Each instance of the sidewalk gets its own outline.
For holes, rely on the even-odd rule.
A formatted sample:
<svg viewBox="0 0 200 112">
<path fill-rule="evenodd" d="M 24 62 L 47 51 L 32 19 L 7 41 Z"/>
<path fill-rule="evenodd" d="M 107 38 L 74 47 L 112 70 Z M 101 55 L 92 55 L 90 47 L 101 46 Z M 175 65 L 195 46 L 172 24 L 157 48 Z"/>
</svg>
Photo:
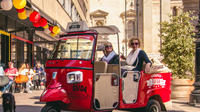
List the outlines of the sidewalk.
<svg viewBox="0 0 200 112">
<path fill-rule="evenodd" d="M 167 112 L 200 112 L 200 105 L 198 106 L 193 106 L 189 105 L 187 101 L 185 100 L 172 100 L 172 108 L 174 109 Z M 129 112 L 127 111 L 121 111 L 115 110 L 112 112 Z M 136 110 L 135 112 L 137 112 Z"/>
<path fill-rule="evenodd" d="M 42 92 L 42 90 L 33 90 L 32 93 L 14 93 L 16 104 L 16 112 L 40 112 L 41 109 L 44 105 L 44 103 L 39 102 L 39 98 Z M 2 105 L 2 98 L 0 98 L 0 112 L 3 112 Z"/>
<path fill-rule="evenodd" d="M 39 98 L 42 92 L 42 90 L 34 90 L 33 93 L 16 93 L 14 94 L 16 102 L 16 112 L 40 112 L 41 108 L 46 104 L 39 102 Z M 172 112 L 200 112 L 200 105 L 198 106 L 192 106 L 188 104 L 187 100 L 172 100 L 172 104 L 173 110 L 169 111 Z M 3 112 L 2 107 L 2 98 L 0 98 L 0 112 Z M 128 111 L 115 110 L 112 112 L 126 112 Z M 62 112 L 64 112 L 63 110 Z"/>
<path fill-rule="evenodd" d="M 170 112 L 200 112 L 200 105 L 196 106 L 192 106 L 188 104 L 188 101 L 184 100 L 172 100 L 172 105 L 173 111 Z"/>
</svg>

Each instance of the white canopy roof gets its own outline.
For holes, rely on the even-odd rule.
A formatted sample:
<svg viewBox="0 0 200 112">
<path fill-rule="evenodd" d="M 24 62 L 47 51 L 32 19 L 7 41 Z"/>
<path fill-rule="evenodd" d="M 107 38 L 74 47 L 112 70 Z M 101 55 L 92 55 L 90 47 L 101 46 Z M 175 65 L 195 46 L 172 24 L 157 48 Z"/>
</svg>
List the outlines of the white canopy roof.
<svg viewBox="0 0 200 112">
<path fill-rule="evenodd" d="M 91 27 L 88 29 L 93 30 L 95 30 L 99 33 L 97 34 L 104 35 L 112 35 L 116 34 L 120 32 L 119 29 L 115 26 L 113 25 L 109 25 L 111 26 L 99 26 Z"/>
</svg>

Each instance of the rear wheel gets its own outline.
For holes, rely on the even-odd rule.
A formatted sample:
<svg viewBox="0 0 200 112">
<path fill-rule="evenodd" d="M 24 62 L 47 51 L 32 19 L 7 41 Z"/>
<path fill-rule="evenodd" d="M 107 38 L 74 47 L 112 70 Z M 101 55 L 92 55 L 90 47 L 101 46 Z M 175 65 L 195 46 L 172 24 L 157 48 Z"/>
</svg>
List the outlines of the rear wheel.
<svg viewBox="0 0 200 112">
<path fill-rule="evenodd" d="M 146 108 L 146 112 L 161 112 L 161 108 L 160 104 L 157 100 L 151 99 L 148 103 Z"/>
<path fill-rule="evenodd" d="M 41 110 L 41 112 L 60 112 L 60 111 L 59 107 L 58 107 L 51 105 L 48 104 L 44 106 Z"/>
</svg>

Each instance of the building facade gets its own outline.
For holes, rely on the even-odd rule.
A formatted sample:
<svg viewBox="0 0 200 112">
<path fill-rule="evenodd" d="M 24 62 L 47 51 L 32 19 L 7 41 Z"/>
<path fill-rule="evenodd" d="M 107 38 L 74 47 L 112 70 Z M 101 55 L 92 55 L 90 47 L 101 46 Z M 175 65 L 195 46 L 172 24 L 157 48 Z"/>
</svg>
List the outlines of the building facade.
<svg viewBox="0 0 200 112">
<path fill-rule="evenodd" d="M 40 16 L 45 18 L 48 22 L 48 26 L 58 26 L 61 30 L 60 34 L 64 33 L 66 29 L 68 22 L 77 21 L 85 21 L 89 24 L 89 0 L 26 0 L 26 5 L 25 7 L 26 11 L 27 19 L 23 20 L 19 19 L 17 12 L 14 6 L 9 10 L 5 10 L 1 6 L 0 13 L 0 48 L 1 52 L 0 57 L 1 64 L 6 68 L 7 66 L 7 62 L 11 60 L 15 61 L 16 67 L 19 67 L 22 62 L 27 62 L 32 65 L 34 65 L 36 61 L 40 61 L 44 65 L 45 61 L 50 53 L 59 37 L 58 35 L 54 36 L 50 35 L 50 29 L 45 29 L 41 27 L 37 27 L 33 26 L 32 22 L 30 22 L 29 17 L 31 12 L 35 11 L 39 12 Z"/>
<path fill-rule="evenodd" d="M 121 49 L 126 55 L 129 50 L 126 43 L 127 43 L 129 38 L 134 37 L 138 38 L 142 41 L 142 45 L 141 47 L 147 52 L 150 57 L 160 56 L 159 50 L 160 50 L 161 45 L 162 41 L 159 36 L 160 32 L 160 27 L 159 23 L 164 21 L 168 21 L 169 19 L 169 15 L 176 15 L 181 12 L 179 11 L 185 10 L 183 11 L 194 10 L 198 11 L 198 0 L 125 0 L 112 0 L 92 0 L 91 2 L 90 0 L 91 16 L 90 14 L 91 20 L 91 25 L 93 26 L 97 25 L 98 22 L 103 21 L 103 25 L 115 25 L 119 28 L 121 33 L 120 32 Z M 100 16 L 102 17 L 98 16 L 94 17 L 93 15 L 99 11 L 107 13 L 106 17 Z"/>
</svg>

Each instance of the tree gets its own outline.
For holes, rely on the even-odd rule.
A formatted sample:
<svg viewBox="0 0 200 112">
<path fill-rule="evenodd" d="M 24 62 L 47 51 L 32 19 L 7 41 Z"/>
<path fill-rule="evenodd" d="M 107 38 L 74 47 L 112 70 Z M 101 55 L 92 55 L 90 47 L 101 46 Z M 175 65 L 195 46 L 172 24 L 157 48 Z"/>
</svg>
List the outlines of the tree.
<svg viewBox="0 0 200 112">
<path fill-rule="evenodd" d="M 172 71 L 172 76 L 176 78 L 193 78 L 194 76 L 194 61 L 195 45 L 194 43 L 195 39 L 193 38 L 195 35 L 194 30 L 195 32 L 195 27 L 192 22 L 196 17 L 192 16 L 192 12 L 182 12 L 182 13 L 176 16 L 170 16 L 170 20 L 168 21 L 169 22 L 165 21 L 160 24 L 161 26 L 161 33 L 160 37 L 162 40 L 162 46 L 160 50 L 161 55 L 163 55 L 164 59 L 162 60 Z"/>
</svg>

